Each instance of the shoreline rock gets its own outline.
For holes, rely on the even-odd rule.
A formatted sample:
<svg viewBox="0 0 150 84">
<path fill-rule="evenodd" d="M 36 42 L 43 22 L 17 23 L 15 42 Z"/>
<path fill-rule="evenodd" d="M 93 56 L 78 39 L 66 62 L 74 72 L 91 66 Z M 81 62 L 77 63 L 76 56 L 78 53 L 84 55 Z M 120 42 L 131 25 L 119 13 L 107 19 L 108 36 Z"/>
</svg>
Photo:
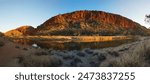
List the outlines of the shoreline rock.
<svg viewBox="0 0 150 84">
<path fill-rule="evenodd" d="M 24 67 L 24 65 L 27 66 L 31 67 L 32 66 L 42 67 L 46 66 L 69 67 L 99 67 L 97 66 L 104 67 L 116 67 L 120 66 L 123 67 L 128 67 L 135 66 L 133 67 L 139 66 L 143 67 L 144 66 L 150 66 L 149 57 L 150 59 L 150 38 L 148 37 L 141 37 L 138 41 L 127 44 L 123 44 L 117 47 L 112 47 L 100 49 L 89 49 L 91 48 L 80 50 L 69 50 L 71 51 L 65 50 L 52 50 L 37 48 L 32 48 L 29 46 L 22 46 L 8 41 L 4 42 L 6 43 L 5 46 L 1 47 L 0 46 L 1 52 L 0 54 L 4 56 L 3 57 L 1 56 L 5 61 L 5 63 L 0 64 L 0 66 L 16 66 L 20 67 L 20 66 Z M 5 50 L 3 49 L 9 49 L 7 50 L 11 53 L 6 53 L 4 52 Z M 32 63 L 34 64 L 29 64 L 29 62 Z M 27 50 L 22 50 L 24 49 L 29 49 Z M 7 58 L 3 58 L 6 57 L 7 55 Z M 12 56 L 9 55 L 14 55 Z M 22 59 L 19 58 L 24 58 Z"/>
</svg>

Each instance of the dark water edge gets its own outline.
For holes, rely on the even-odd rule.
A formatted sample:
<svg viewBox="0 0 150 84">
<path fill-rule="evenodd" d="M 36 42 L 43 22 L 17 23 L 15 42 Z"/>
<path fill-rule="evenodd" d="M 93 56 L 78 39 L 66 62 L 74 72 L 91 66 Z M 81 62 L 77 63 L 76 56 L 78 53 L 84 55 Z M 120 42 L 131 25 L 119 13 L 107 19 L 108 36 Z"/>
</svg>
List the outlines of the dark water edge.
<svg viewBox="0 0 150 84">
<path fill-rule="evenodd" d="M 45 49 L 61 50 L 81 50 L 86 48 L 95 49 L 99 49 L 111 47 L 115 47 L 123 44 L 130 43 L 135 41 L 135 39 L 130 39 L 120 40 L 108 41 L 102 42 L 104 41 L 100 42 L 73 42 L 57 41 L 48 40 L 40 41 L 35 40 L 23 39 L 13 39 L 13 42 L 18 43 L 23 45 L 27 45 L 32 46 L 34 44 L 35 44 L 39 47 Z"/>
</svg>

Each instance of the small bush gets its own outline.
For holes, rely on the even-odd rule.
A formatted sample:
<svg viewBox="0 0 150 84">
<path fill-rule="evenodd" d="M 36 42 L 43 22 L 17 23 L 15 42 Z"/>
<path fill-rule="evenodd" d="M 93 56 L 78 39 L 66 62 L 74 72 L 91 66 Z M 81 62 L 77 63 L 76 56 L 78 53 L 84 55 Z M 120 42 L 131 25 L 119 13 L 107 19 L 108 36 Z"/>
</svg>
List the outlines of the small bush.
<svg viewBox="0 0 150 84">
<path fill-rule="evenodd" d="M 78 63 L 82 63 L 82 60 L 78 57 L 77 57 L 73 59 L 70 64 L 71 67 L 77 67 L 78 65 Z"/>
<path fill-rule="evenodd" d="M 77 55 L 81 57 L 85 57 L 85 53 L 81 52 L 78 52 Z"/>
<path fill-rule="evenodd" d="M 106 60 L 106 56 L 104 54 L 100 54 L 99 56 L 98 54 L 98 59 L 99 61 L 103 61 Z"/>
<path fill-rule="evenodd" d="M 27 51 L 28 49 L 27 48 L 23 48 L 23 50 Z"/>
<path fill-rule="evenodd" d="M 75 58 L 73 57 L 75 56 L 65 55 L 61 57 L 63 57 L 63 59 L 67 60 Z"/>
<path fill-rule="evenodd" d="M 0 41 L 0 47 L 4 46 L 4 42 Z"/>
<path fill-rule="evenodd" d="M 35 55 L 37 56 L 48 55 L 48 52 L 42 51 L 38 52 L 36 52 Z"/>
<path fill-rule="evenodd" d="M 145 56 L 145 60 L 149 61 L 147 62 L 150 63 L 150 48 L 145 51 L 146 52 Z"/>
<path fill-rule="evenodd" d="M 87 49 L 84 51 L 88 54 L 93 54 L 94 53 L 91 49 Z"/>
<path fill-rule="evenodd" d="M 95 56 L 100 55 L 98 54 L 100 53 L 96 52 L 92 55 Z"/>
<path fill-rule="evenodd" d="M 15 46 L 15 48 L 19 49 L 20 47 L 19 46 Z"/>
<path fill-rule="evenodd" d="M 60 59 L 53 56 L 46 56 L 42 55 L 44 56 L 23 56 L 19 57 L 19 64 L 20 62 L 23 66 L 28 67 L 57 67 L 61 65 L 62 63 L 62 61 Z"/>
<path fill-rule="evenodd" d="M 4 34 L 0 32 L 0 37 L 3 37 L 4 35 Z"/>
<path fill-rule="evenodd" d="M 96 62 L 92 61 L 88 63 L 93 67 L 97 67 L 98 65 L 97 66 Z"/>
<path fill-rule="evenodd" d="M 119 55 L 119 53 L 115 51 L 109 51 L 108 54 L 112 55 L 110 56 L 118 57 Z"/>
</svg>

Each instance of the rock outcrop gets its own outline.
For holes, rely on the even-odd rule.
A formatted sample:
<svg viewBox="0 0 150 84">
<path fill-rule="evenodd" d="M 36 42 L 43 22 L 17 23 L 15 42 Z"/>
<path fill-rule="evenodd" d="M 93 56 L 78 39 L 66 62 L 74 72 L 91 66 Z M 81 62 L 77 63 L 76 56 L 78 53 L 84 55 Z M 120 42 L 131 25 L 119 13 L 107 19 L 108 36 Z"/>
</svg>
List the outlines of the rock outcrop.
<svg viewBox="0 0 150 84">
<path fill-rule="evenodd" d="M 148 30 L 146 28 L 135 22 L 127 18 L 116 14 L 108 13 L 101 11 L 78 11 L 74 12 L 65 14 L 61 14 L 53 17 L 48 20 L 41 25 L 37 27 L 36 32 L 37 35 L 76 35 L 74 36 L 79 35 L 147 35 L 147 33 L 144 33 Z"/>
<path fill-rule="evenodd" d="M 22 26 L 16 29 L 12 30 L 11 30 L 5 33 L 6 36 L 22 36 L 33 35 L 35 29 L 31 26 Z"/>
</svg>

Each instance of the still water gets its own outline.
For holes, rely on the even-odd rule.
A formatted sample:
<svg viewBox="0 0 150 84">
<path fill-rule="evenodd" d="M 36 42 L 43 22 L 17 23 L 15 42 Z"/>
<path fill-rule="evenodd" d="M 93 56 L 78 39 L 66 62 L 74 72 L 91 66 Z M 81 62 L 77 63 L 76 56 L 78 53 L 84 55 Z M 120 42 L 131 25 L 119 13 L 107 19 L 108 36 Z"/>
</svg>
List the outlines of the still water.
<svg viewBox="0 0 150 84">
<path fill-rule="evenodd" d="M 24 39 L 16 39 L 12 41 L 14 41 L 14 42 L 24 45 L 28 45 L 33 46 L 31 45 L 36 45 L 41 48 L 46 49 L 62 50 L 81 50 L 85 48 L 98 49 L 111 47 L 115 47 L 121 45 L 121 44 L 130 43 L 134 41 L 133 39 L 131 40 L 132 39 L 128 40 L 130 39 L 126 40 L 118 40 L 114 41 L 98 42 L 73 42 L 57 41 L 46 40 L 42 41 L 36 41 Z"/>
</svg>

